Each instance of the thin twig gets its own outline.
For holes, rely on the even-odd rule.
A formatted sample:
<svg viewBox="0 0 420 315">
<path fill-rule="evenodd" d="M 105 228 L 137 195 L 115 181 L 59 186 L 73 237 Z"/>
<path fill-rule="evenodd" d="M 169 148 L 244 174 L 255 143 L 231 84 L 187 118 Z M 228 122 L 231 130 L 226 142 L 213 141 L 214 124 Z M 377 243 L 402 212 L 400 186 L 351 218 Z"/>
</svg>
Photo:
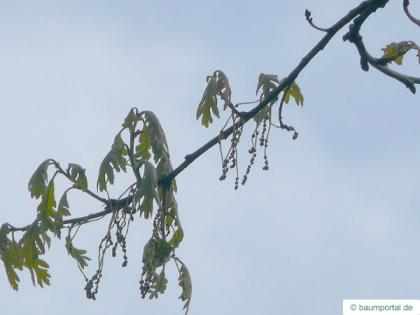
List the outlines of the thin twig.
<svg viewBox="0 0 420 315">
<path fill-rule="evenodd" d="M 313 21 L 313 19 L 311 15 L 311 10 L 310 12 L 307 8 L 305 11 L 305 17 L 307 21 L 310 25 L 311 26 L 315 29 L 323 32 L 327 32 L 330 30 L 327 28 L 322 28 L 316 25 Z"/>
<path fill-rule="evenodd" d="M 359 53 L 361 60 L 360 59 L 361 68 L 365 71 L 369 71 L 369 65 L 371 65 L 378 70 L 388 76 L 399 81 L 405 85 L 414 94 L 416 90 L 415 84 L 420 84 L 420 78 L 409 76 L 396 71 L 391 69 L 382 63 L 385 61 L 382 59 L 375 58 L 367 52 L 363 40 L 363 38 L 360 33 L 361 28 L 366 19 L 380 7 L 384 7 L 389 0 L 378 1 L 379 3 L 374 6 L 369 6 L 363 11 L 359 15 L 350 26 L 349 31 L 344 35 L 343 40 L 347 40 L 355 45 Z"/>
<path fill-rule="evenodd" d="M 419 26 L 420 26 L 420 20 L 414 17 L 409 10 L 408 7 L 410 3 L 409 4 L 409 0 L 404 0 L 403 5 L 404 11 L 409 19 L 414 23 Z"/>
</svg>

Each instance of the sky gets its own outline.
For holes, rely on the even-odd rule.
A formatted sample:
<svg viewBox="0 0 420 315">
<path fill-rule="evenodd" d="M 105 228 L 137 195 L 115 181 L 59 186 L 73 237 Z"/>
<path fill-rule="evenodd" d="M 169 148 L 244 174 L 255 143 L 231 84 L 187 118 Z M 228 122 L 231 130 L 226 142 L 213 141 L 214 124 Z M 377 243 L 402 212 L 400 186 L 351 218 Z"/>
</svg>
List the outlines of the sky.
<svg viewBox="0 0 420 315">
<path fill-rule="evenodd" d="M 213 148 L 177 177 L 179 210 L 186 237 L 176 252 L 187 264 L 194 283 L 190 314 L 301 314 L 326 315 L 341 314 L 342 299 L 386 298 L 414 299 L 420 296 L 419 204 L 420 152 L 419 98 L 399 83 L 373 70 L 366 73 L 361 70 L 356 48 L 341 40 L 345 27 L 305 69 L 297 81 L 306 100 L 302 109 L 288 103 L 283 113 L 284 121 L 298 128 L 299 138 L 295 141 L 284 131 L 272 130 L 269 148 L 270 171 L 266 172 L 260 155 L 246 185 L 235 191 L 233 173 L 223 182 L 219 182 L 221 168 L 218 148 Z M 86 167 L 90 187 L 94 187 L 99 166 L 130 107 L 153 111 L 159 118 L 167 136 L 173 166 L 180 164 L 184 157 L 216 135 L 222 125 L 222 120 L 205 129 L 195 118 L 196 108 L 204 90 L 206 76 L 219 68 L 230 78 L 233 103 L 254 100 L 259 73 L 268 73 L 286 76 L 323 35 L 306 24 L 303 11 L 310 9 L 319 26 L 330 26 L 360 1 L 305 0 L 301 1 L 123 1 L 4 1 L 0 1 L 0 110 L 0 162 L 0 221 L 22 226 L 33 221 L 37 205 L 27 190 L 28 180 L 38 165 L 47 158 L 54 158 L 64 166 L 72 162 Z M 83 280 L 73 260 L 67 255 L 62 241 L 55 240 L 45 258 L 51 266 L 51 286 L 45 288 L 33 287 L 28 272 L 20 274 L 21 284 L 19 292 L 11 290 L 4 272 L 0 272 L 0 307 L 4 315 L 39 314 L 183 314 L 175 266 L 169 267 L 167 293 L 156 301 L 141 300 L 139 290 L 142 249 L 150 234 L 150 222 L 142 222 L 131 229 L 128 241 L 128 267 L 121 268 L 121 258 L 107 258 L 97 301 L 86 300 Z M 400 1 L 390 1 L 389 5 L 372 16 L 362 30 L 369 51 L 378 57 L 385 45 L 393 41 L 418 40 L 419 29 L 404 16 Z M 100 222 L 82 228 L 75 243 L 94 257 L 106 224 Z M 74 192 L 69 198 L 72 213 L 77 216 L 99 211 L 101 206 L 83 195 Z M 419 65 L 414 53 L 409 53 L 401 70 L 419 77 Z M 242 141 L 240 167 L 243 173 L 247 166 L 250 123 Z M 124 190 L 125 176 L 116 185 L 115 192 Z M 412 3 L 413 14 L 420 16 L 420 4 Z M 87 272 L 92 275 L 96 269 L 94 261 Z"/>
</svg>

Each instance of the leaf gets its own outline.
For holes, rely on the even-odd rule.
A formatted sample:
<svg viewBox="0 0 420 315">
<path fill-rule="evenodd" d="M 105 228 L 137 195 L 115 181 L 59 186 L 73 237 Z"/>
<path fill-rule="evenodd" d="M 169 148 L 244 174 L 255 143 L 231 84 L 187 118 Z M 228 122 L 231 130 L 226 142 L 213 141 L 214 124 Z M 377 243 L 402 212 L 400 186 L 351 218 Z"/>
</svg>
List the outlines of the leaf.
<svg viewBox="0 0 420 315">
<path fill-rule="evenodd" d="M 47 171 L 49 164 L 51 164 L 52 160 L 51 159 L 47 159 L 39 165 L 37 169 L 32 176 L 29 181 L 28 186 L 28 190 L 29 190 L 31 194 L 31 198 L 35 198 L 37 199 L 44 194 L 45 191 L 47 186 L 48 176 Z"/>
<path fill-rule="evenodd" d="M 168 211 L 166 217 L 165 223 L 166 229 L 170 230 L 170 226 L 173 226 L 173 223 L 180 228 L 180 225 L 178 217 L 178 208 L 176 200 L 173 193 L 169 195 L 170 199 L 168 202 Z"/>
<path fill-rule="evenodd" d="M 125 173 L 126 169 L 127 161 L 125 157 L 127 154 L 127 150 L 125 144 L 122 139 L 120 134 L 117 134 L 112 145 L 111 150 L 105 157 L 102 162 L 100 166 L 97 184 L 98 191 L 103 191 L 107 189 L 107 183 L 113 184 L 115 179 L 114 170 L 119 173 L 122 169 Z"/>
<path fill-rule="evenodd" d="M 63 217 L 64 216 L 70 216 L 71 214 L 69 210 L 69 206 L 67 198 L 67 192 L 65 192 L 60 199 L 57 210 L 57 216 Z"/>
<path fill-rule="evenodd" d="M 45 254 L 45 245 L 50 246 L 50 241 L 49 237 L 43 237 L 39 227 L 35 221 L 26 231 L 19 242 L 19 244 L 22 250 L 21 252 L 23 260 L 24 265 L 26 266 L 30 264 L 30 262 L 36 260 L 40 254 Z"/>
<path fill-rule="evenodd" d="M 72 180 L 74 181 L 77 188 L 82 190 L 82 191 L 86 192 L 88 188 L 88 184 L 87 179 L 85 174 L 85 170 L 81 166 L 77 164 L 69 163 L 67 170 L 67 172 Z"/>
<path fill-rule="evenodd" d="M 178 258 L 177 261 L 181 263 L 181 267 L 179 271 L 180 272 L 179 277 L 179 285 L 182 289 L 182 292 L 179 298 L 183 301 L 185 302 L 184 305 L 183 309 L 185 309 L 187 314 L 188 312 L 192 294 L 192 283 L 190 275 L 188 270 L 184 263 L 182 263 Z"/>
<path fill-rule="evenodd" d="M 141 216 L 143 213 L 145 218 L 148 219 L 151 214 L 153 210 L 153 200 L 156 200 L 157 203 L 160 204 L 159 198 L 158 198 L 156 190 L 157 182 L 157 176 L 155 167 L 149 162 L 147 160 L 144 164 L 144 169 L 143 178 L 137 199 L 143 198 L 143 200 L 139 207 Z"/>
<path fill-rule="evenodd" d="M 277 75 L 267 74 L 261 73 L 259 77 L 256 91 L 256 95 L 258 95 L 259 91 L 261 90 L 260 100 L 262 100 L 268 97 L 273 90 L 278 86 L 279 82 Z M 270 102 L 270 104 L 274 104 L 276 100 L 274 100 Z"/>
<path fill-rule="evenodd" d="M 215 75 L 217 83 L 216 86 L 216 94 L 220 96 L 221 99 L 225 102 L 224 109 L 226 109 L 226 105 L 231 103 L 231 96 L 232 92 L 230 86 L 229 81 L 226 75 L 223 71 L 219 70 L 216 70 L 213 75 L 214 77 Z"/>
<path fill-rule="evenodd" d="M 184 234 L 182 228 L 178 228 L 174 233 L 171 239 L 168 243 L 174 248 L 177 248 L 182 241 L 184 236 Z"/>
<path fill-rule="evenodd" d="M 165 134 L 158 119 L 154 113 L 149 111 L 144 112 L 145 117 L 145 121 L 147 125 L 147 130 L 150 136 L 150 143 L 154 158 L 155 163 L 158 163 L 160 159 L 165 158 L 169 158 L 169 149 Z"/>
<path fill-rule="evenodd" d="M 50 285 L 50 275 L 48 272 L 49 265 L 43 260 L 39 259 L 34 260 L 30 262 L 31 263 L 26 266 L 28 267 L 31 274 L 32 281 L 35 286 L 37 282 L 42 288 L 44 284 L 49 285 Z M 36 283 L 35 282 L 36 279 Z"/>
<path fill-rule="evenodd" d="M 77 264 L 83 269 L 88 266 L 88 261 L 92 260 L 86 255 L 87 251 L 82 249 L 79 249 L 73 246 L 71 238 L 68 235 L 66 238 L 66 242 L 65 246 L 69 255 L 76 260 Z"/>
<path fill-rule="evenodd" d="M 136 108 L 132 108 L 129 112 L 122 125 L 122 127 L 127 128 L 133 128 L 136 123 L 140 120 L 140 117 L 138 116 L 138 112 Z"/>
<path fill-rule="evenodd" d="M 3 262 L 8 280 L 10 284 L 14 290 L 18 290 L 20 280 L 15 270 L 16 269 L 22 270 L 22 260 L 20 257 L 20 249 L 17 242 L 9 240 L 5 234 L 0 233 L 0 260 Z"/>
<path fill-rule="evenodd" d="M 207 86 L 204 92 L 201 100 L 197 109 L 196 115 L 196 119 L 199 119 L 201 116 L 201 123 L 207 128 L 213 121 L 211 114 L 211 110 L 215 116 L 219 118 L 219 112 L 217 106 L 217 79 L 215 75 L 207 77 Z"/>
<path fill-rule="evenodd" d="M 150 149 L 151 151 L 151 136 L 149 130 L 146 128 L 140 132 L 139 139 L 139 143 L 136 147 L 136 157 L 138 158 L 142 158 L 145 160 L 149 160 L 151 156 Z"/>
<path fill-rule="evenodd" d="M 69 206 L 67 198 L 67 190 L 62 196 L 58 204 L 56 216 L 56 220 L 54 222 L 54 232 L 56 236 L 60 239 L 61 239 L 61 230 L 63 226 L 63 217 L 66 216 L 70 216 L 71 214 L 69 210 Z"/>
<path fill-rule="evenodd" d="M 54 181 L 50 181 L 50 182 L 46 190 L 42 196 L 42 200 L 37 209 L 37 217 L 40 222 L 42 229 L 54 231 L 54 224 L 53 222 L 57 217 L 55 208 L 56 204 L 54 193 Z"/>
<path fill-rule="evenodd" d="M 294 82 L 292 82 L 292 83 L 285 93 L 285 103 L 287 104 L 289 101 L 290 97 L 293 97 L 295 101 L 295 102 L 299 107 L 299 105 L 303 106 L 304 97 L 303 96 L 301 93 L 300 87 Z"/>
<path fill-rule="evenodd" d="M 39 255 L 45 253 L 45 245 L 50 245 L 50 239 L 43 230 L 38 227 L 37 222 L 34 222 L 27 230 L 19 242 L 19 254 L 22 259 L 22 265 L 29 269 L 31 276 L 32 281 L 34 285 L 39 284 L 42 288 L 44 284 L 50 285 L 50 281 L 49 283 L 50 276 L 48 272 L 49 265 L 43 260 L 39 259 Z"/>
<path fill-rule="evenodd" d="M 162 239 L 153 239 L 152 237 L 144 247 L 142 262 L 146 265 L 148 270 L 153 270 L 163 265 L 169 261 L 171 253 L 172 253 L 173 249 L 166 240 Z"/>
<path fill-rule="evenodd" d="M 211 75 L 207 76 L 206 81 L 207 81 L 207 85 L 202 97 L 199 103 L 196 114 L 196 119 L 199 119 L 201 116 L 201 122 L 206 128 L 213 122 L 212 113 L 219 119 L 219 110 L 217 104 L 217 95 L 224 101 L 224 109 L 226 109 L 228 104 L 231 104 L 231 96 L 232 92 L 230 86 L 229 81 L 225 73 L 221 70 L 217 70 Z"/>
<path fill-rule="evenodd" d="M 385 48 L 381 49 L 385 52 L 384 53 L 383 57 L 389 58 L 397 64 L 402 66 L 404 55 L 409 51 L 413 49 L 418 51 L 417 57 L 419 58 L 419 64 L 420 62 L 420 48 L 417 44 L 412 41 L 402 41 L 398 43 L 394 42 L 388 44 Z"/>
<path fill-rule="evenodd" d="M 256 121 L 257 124 L 259 124 L 265 119 L 269 118 L 271 113 L 270 108 L 271 107 L 264 107 L 253 117 L 254 121 Z"/>
</svg>

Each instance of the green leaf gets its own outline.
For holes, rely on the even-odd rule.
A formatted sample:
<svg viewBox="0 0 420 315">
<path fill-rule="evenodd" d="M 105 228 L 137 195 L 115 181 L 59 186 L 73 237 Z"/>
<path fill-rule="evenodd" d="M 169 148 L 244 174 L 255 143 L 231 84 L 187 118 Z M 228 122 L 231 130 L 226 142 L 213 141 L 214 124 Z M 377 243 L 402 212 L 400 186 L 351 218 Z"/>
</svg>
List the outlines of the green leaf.
<svg viewBox="0 0 420 315">
<path fill-rule="evenodd" d="M 174 248 L 177 248 L 182 241 L 184 236 L 184 234 L 182 228 L 178 228 L 174 233 L 171 239 L 168 243 Z"/>
<path fill-rule="evenodd" d="M 144 248 L 142 261 L 147 267 L 147 269 L 152 270 L 165 264 L 169 261 L 171 253 L 172 253 L 173 249 L 170 244 L 163 239 L 150 239 Z"/>
<path fill-rule="evenodd" d="M 54 224 L 53 222 L 57 217 L 55 208 L 56 204 L 54 193 L 54 181 L 50 181 L 50 182 L 46 190 L 42 196 L 42 200 L 37 209 L 37 217 L 40 222 L 42 229 L 54 231 Z"/>
<path fill-rule="evenodd" d="M 232 92 L 230 86 L 229 81 L 226 75 L 223 71 L 219 70 L 216 70 L 213 75 L 216 79 L 217 83 L 216 88 L 216 92 L 217 94 L 225 103 L 224 109 L 226 109 L 226 105 L 230 103 L 231 103 L 231 96 Z"/>
<path fill-rule="evenodd" d="M 165 158 L 169 158 L 169 149 L 165 134 L 158 119 L 154 113 L 149 111 L 144 111 L 145 121 L 147 125 L 146 129 L 150 136 L 150 143 L 154 158 L 155 163 L 158 163 L 160 159 Z"/>
<path fill-rule="evenodd" d="M 35 221 L 26 231 L 19 242 L 20 246 L 21 246 L 22 252 L 21 252 L 24 264 L 26 266 L 30 264 L 30 262 L 36 260 L 40 254 L 45 254 L 45 245 L 49 246 L 49 238 L 42 238 L 40 228 Z"/>
<path fill-rule="evenodd" d="M 5 269 L 7 278 L 8 278 L 9 283 L 13 289 L 17 291 L 19 287 L 19 285 L 20 279 L 15 270 L 15 267 L 9 262 L 10 256 L 9 258 L 10 253 L 1 253 L 0 258 L 3 262 Z"/>
<path fill-rule="evenodd" d="M 417 44 L 412 41 L 402 41 L 398 43 L 394 42 L 388 44 L 385 48 L 381 49 L 385 52 L 384 53 L 383 57 L 389 58 L 397 64 L 402 66 L 404 55 L 409 51 L 413 49 L 418 51 L 419 63 L 420 61 L 420 48 Z"/>
<path fill-rule="evenodd" d="M 299 107 L 299 105 L 303 106 L 304 97 L 303 96 L 301 93 L 300 87 L 294 82 L 292 82 L 292 83 L 285 93 L 285 103 L 287 104 L 289 101 L 290 97 L 293 97 L 295 101 L 295 102 Z"/>
<path fill-rule="evenodd" d="M 82 190 L 82 191 L 86 192 L 88 188 L 88 184 L 87 179 L 85 173 L 85 169 L 83 169 L 80 165 L 76 164 L 70 163 L 67 168 L 67 172 L 75 184 L 77 188 Z"/>
<path fill-rule="evenodd" d="M 28 267 L 31 274 L 32 281 L 35 286 L 36 284 L 37 282 L 42 288 L 44 284 L 49 285 L 50 285 L 50 275 L 48 272 L 49 265 L 43 260 L 39 259 L 35 260 L 30 262 L 31 263 L 26 266 Z M 36 283 L 35 282 L 36 279 Z"/>
<path fill-rule="evenodd" d="M 136 108 L 132 108 L 127 116 L 124 121 L 122 125 L 122 127 L 127 128 L 133 128 L 136 123 L 140 120 L 140 117 L 138 116 L 138 112 Z"/>
<path fill-rule="evenodd" d="M 107 183 L 113 184 L 115 179 L 114 170 L 118 172 L 121 170 L 126 171 L 127 159 L 124 157 L 127 155 L 127 151 L 126 146 L 122 139 L 120 134 L 117 134 L 114 140 L 114 144 L 112 145 L 111 150 L 105 157 L 102 162 L 100 166 L 97 184 L 98 191 L 103 191 L 107 189 Z"/>
<path fill-rule="evenodd" d="M 67 198 L 67 190 L 62 196 L 60 199 L 57 210 L 57 216 L 60 217 L 66 216 L 70 216 L 71 214 L 69 210 L 69 206 Z"/>
<path fill-rule="evenodd" d="M 145 160 L 149 160 L 151 156 L 150 149 L 151 151 L 151 137 L 150 132 L 148 128 L 146 128 L 140 132 L 139 139 L 139 143 L 136 147 L 136 157 L 141 158 Z"/>
<path fill-rule="evenodd" d="M 259 124 L 265 119 L 269 118 L 271 113 L 270 112 L 270 107 L 265 107 L 261 109 L 253 118 L 256 123 Z"/>
<path fill-rule="evenodd" d="M 79 249 L 73 246 L 71 238 L 68 235 L 66 238 L 66 243 L 65 245 L 68 253 L 71 257 L 75 259 L 77 263 L 82 269 L 88 266 L 88 261 L 92 260 L 86 255 L 87 251 L 82 249 Z"/>
<path fill-rule="evenodd" d="M 18 290 L 20 280 L 15 270 L 16 269 L 22 270 L 23 264 L 22 266 L 22 261 L 20 253 L 20 248 L 17 242 L 9 240 L 6 235 L 7 234 L 0 233 L 0 260 L 3 262 L 9 283 L 14 290 Z"/>
<path fill-rule="evenodd" d="M 144 164 L 144 169 L 143 178 L 137 199 L 143 198 L 143 199 L 140 205 L 140 215 L 145 214 L 143 215 L 147 220 L 152 213 L 153 207 L 153 200 L 156 200 L 157 204 L 161 204 L 160 203 L 156 190 L 157 182 L 157 176 L 155 167 L 150 162 L 146 161 Z"/>
<path fill-rule="evenodd" d="M 196 119 L 199 119 L 201 116 L 201 123 L 207 128 L 213 121 L 211 113 L 211 110 L 215 116 L 219 118 L 219 113 L 217 105 L 217 81 L 216 76 L 208 76 L 207 79 L 208 81 L 207 86 L 204 92 L 201 100 L 197 109 L 196 115 Z"/>
<path fill-rule="evenodd" d="M 178 258 L 177 261 L 181 263 L 181 265 L 179 277 L 179 285 L 182 289 L 182 292 L 179 298 L 183 301 L 185 302 L 184 305 L 183 309 L 185 309 L 187 314 L 189 307 L 190 303 L 192 294 L 192 283 L 190 275 L 188 270 L 184 263 L 182 263 Z"/>
<path fill-rule="evenodd" d="M 69 210 L 69 206 L 67 198 L 67 190 L 62 196 L 58 204 L 56 216 L 56 220 L 54 222 L 54 232 L 56 236 L 60 239 L 61 239 L 61 230 L 63 226 L 63 217 L 66 216 L 70 216 L 71 214 Z"/>
<path fill-rule="evenodd" d="M 38 227 L 37 222 L 34 222 L 27 230 L 23 236 L 19 243 L 20 248 L 19 250 L 19 254 L 22 259 L 23 266 L 29 269 L 31 276 L 32 281 L 35 286 L 37 282 L 42 288 L 44 284 L 50 285 L 49 280 L 50 276 L 48 272 L 49 267 L 47 263 L 39 258 L 39 255 L 45 253 L 45 245 L 50 246 L 50 239 L 46 233 Z"/>
<path fill-rule="evenodd" d="M 277 75 L 267 74 L 261 73 L 259 77 L 259 78 L 256 91 L 256 95 L 258 95 L 259 91 L 261 90 L 260 100 L 262 100 L 268 97 L 271 92 L 278 86 L 279 82 Z M 269 104 L 274 104 L 276 100 L 274 100 Z"/>
<path fill-rule="evenodd" d="M 39 197 L 43 195 L 47 187 L 48 178 L 47 169 L 48 171 L 48 166 L 52 163 L 52 159 L 47 159 L 39 165 L 39 166 L 30 179 L 28 185 L 28 190 L 29 190 L 31 194 L 31 198 L 34 198 L 34 196 L 37 200 Z"/>
<path fill-rule="evenodd" d="M 171 200 L 169 201 L 168 210 L 168 214 L 167 212 L 165 223 L 166 229 L 169 229 L 172 224 L 175 223 L 176 226 L 179 226 L 179 222 L 177 216 L 178 214 L 177 203 L 172 193 L 170 196 Z"/>
</svg>

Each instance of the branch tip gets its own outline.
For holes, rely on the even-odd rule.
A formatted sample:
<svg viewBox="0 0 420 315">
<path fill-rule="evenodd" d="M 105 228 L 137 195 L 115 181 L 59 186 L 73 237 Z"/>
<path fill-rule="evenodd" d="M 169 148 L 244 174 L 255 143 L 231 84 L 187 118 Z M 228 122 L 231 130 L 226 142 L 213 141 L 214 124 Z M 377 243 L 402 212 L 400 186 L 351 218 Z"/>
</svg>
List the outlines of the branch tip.
<svg viewBox="0 0 420 315">
<path fill-rule="evenodd" d="M 307 21 L 310 25 L 312 27 L 317 30 L 324 32 L 329 32 L 330 29 L 324 28 L 322 28 L 316 25 L 313 21 L 313 19 L 311 15 L 312 13 L 307 8 L 305 11 L 305 17 Z"/>
</svg>

